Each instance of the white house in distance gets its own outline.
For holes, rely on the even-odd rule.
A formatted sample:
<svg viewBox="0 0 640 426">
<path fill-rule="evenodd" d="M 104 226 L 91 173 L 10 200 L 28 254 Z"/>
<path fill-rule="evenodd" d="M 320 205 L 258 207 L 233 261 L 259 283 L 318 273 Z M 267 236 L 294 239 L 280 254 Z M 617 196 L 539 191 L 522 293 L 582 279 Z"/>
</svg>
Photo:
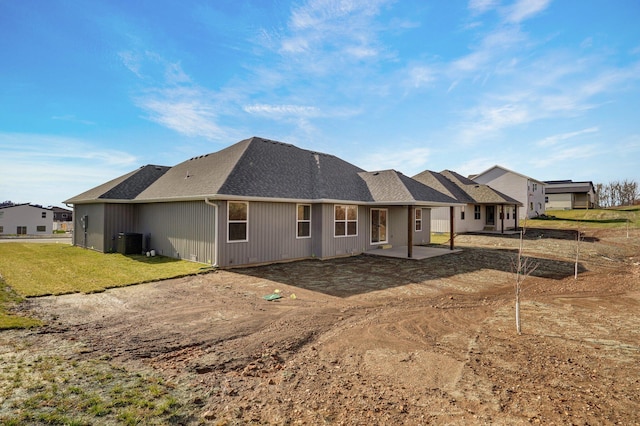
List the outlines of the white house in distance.
<svg viewBox="0 0 640 426">
<path fill-rule="evenodd" d="M 477 183 L 455 172 L 447 170 L 438 173 L 426 170 L 412 178 L 445 194 L 467 204 L 455 207 L 452 213 L 448 207 L 442 208 L 435 208 L 431 210 L 431 231 L 438 233 L 450 232 L 450 225 L 453 212 L 454 227 L 454 232 L 459 234 L 468 232 L 491 231 L 503 232 L 518 228 L 517 211 L 523 207 L 522 203 L 507 195 L 503 194 L 487 185 Z"/>
<path fill-rule="evenodd" d="M 488 185 L 492 188 L 515 199 L 522 203 L 524 207 L 520 210 L 518 215 L 519 219 L 531 218 L 539 216 L 545 213 L 545 183 L 535 179 L 500 166 L 496 165 L 479 174 L 468 177 L 478 183 Z"/>
<path fill-rule="evenodd" d="M 51 234 L 53 230 L 53 209 L 26 203 L 2 207 L 0 209 L 0 235 L 36 235 Z"/>
<path fill-rule="evenodd" d="M 546 209 L 551 210 L 590 209 L 595 207 L 595 191 L 593 183 L 590 181 L 573 182 L 572 180 L 558 180 L 554 181 L 545 181 L 546 186 L 545 190 L 546 194 L 545 199 Z"/>
</svg>

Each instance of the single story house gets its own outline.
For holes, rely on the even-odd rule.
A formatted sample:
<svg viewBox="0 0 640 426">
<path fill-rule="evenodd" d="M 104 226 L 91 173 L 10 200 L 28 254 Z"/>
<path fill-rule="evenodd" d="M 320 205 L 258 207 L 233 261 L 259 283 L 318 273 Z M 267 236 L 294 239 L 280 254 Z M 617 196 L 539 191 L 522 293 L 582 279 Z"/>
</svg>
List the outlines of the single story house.
<svg viewBox="0 0 640 426">
<path fill-rule="evenodd" d="M 0 207 L 0 235 L 38 235 L 51 234 L 53 231 L 53 212 L 51 208 L 47 208 L 37 205 L 33 205 L 29 203 L 24 203 Z"/>
<path fill-rule="evenodd" d="M 539 216 L 545 213 L 545 183 L 530 177 L 508 169 L 499 165 L 495 165 L 479 174 L 469 176 L 470 179 L 478 183 L 488 185 L 492 188 L 522 203 L 523 207 L 518 213 L 518 219 L 531 218 Z"/>
<path fill-rule="evenodd" d="M 460 205 L 459 201 L 394 170 L 368 172 L 336 157 L 253 136 L 217 152 L 192 158 L 172 167 L 148 165 L 69 199 L 64 203 L 73 204 L 75 226 L 73 244 L 103 252 L 117 251 L 119 238 L 129 233 L 143 236 L 143 251 L 155 250 L 157 254 L 224 267 L 251 265 L 306 258 L 328 258 L 362 253 L 384 245 L 406 246 L 410 258 L 413 244 L 430 243 L 430 208 Z"/>
<path fill-rule="evenodd" d="M 452 217 L 454 233 L 461 233 L 483 231 L 499 231 L 512 230 L 518 228 L 518 208 L 523 206 L 521 202 L 486 185 L 475 182 L 453 171 L 446 170 L 439 173 L 427 170 L 413 177 L 424 184 L 464 202 L 465 205 L 455 207 L 452 213 L 449 208 L 435 208 L 431 210 L 431 232 L 450 232 L 451 226 Z"/>
<path fill-rule="evenodd" d="M 573 182 L 572 180 L 556 180 L 554 181 L 545 181 L 545 208 L 549 210 L 560 210 L 583 209 L 595 208 L 595 189 L 593 183 L 590 181 Z"/>
</svg>

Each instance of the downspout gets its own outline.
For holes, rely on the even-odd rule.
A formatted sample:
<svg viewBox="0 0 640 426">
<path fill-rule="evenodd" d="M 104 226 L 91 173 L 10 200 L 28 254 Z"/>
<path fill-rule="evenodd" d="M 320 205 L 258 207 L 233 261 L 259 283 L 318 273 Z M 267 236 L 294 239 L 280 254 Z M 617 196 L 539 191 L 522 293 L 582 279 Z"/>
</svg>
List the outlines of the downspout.
<svg viewBox="0 0 640 426">
<path fill-rule="evenodd" d="M 450 232 L 450 250 L 454 250 L 454 218 L 455 220 L 454 211 L 454 206 L 450 206 L 449 212 Z"/>
<path fill-rule="evenodd" d="M 414 211 L 414 207 L 410 205 L 408 207 L 408 251 L 407 256 L 408 258 L 412 258 L 413 248 L 413 229 Z"/>
<path fill-rule="evenodd" d="M 214 261 L 212 266 L 217 267 L 218 265 L 218 249 L 219 244 L 218 209 L 218 205 L 211 201 L 205 196 L 204 200 L 206 204 L 214 208 L 214 230 L 215 234 L 214 239 Z"/>
</svg>

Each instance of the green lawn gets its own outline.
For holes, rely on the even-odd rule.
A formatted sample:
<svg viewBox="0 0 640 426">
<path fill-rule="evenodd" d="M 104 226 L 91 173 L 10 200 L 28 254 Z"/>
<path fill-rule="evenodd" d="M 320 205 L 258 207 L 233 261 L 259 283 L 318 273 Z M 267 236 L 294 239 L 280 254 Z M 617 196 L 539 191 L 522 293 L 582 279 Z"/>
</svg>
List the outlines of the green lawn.
<svg viewBox="0 0 640 426">
<path fill-rule="evenodd" d="M 524 225 L 528 227 L 543 228 L 570 229 L 585 228 L 603 228 L 607 229 L 618 228 L 636 228 L 640 227 L 640 209 L 637 205 L 632 207 L 615 209 L 564 210 L 547 210 L 546 215 L 549 219 L 528 219 Z"/>
<path fill-rule="evenodd" d="M 0 329 L 20 327 L 21 318 L 7 315 L 7 305 L 18 302 L 20 298 L 47 295 L 56 295 L 79 292 L 88 293 L 102 291 L 108 288 L 123 286 L 198 273 L 208 269 L 206 265 L 159 256 L 149 257 L 138 255 L 104 254 L 64 244 L 44 243 L 0 243 Z M 35 325 L 32 321 L 22 326 Z"/>
</svg>

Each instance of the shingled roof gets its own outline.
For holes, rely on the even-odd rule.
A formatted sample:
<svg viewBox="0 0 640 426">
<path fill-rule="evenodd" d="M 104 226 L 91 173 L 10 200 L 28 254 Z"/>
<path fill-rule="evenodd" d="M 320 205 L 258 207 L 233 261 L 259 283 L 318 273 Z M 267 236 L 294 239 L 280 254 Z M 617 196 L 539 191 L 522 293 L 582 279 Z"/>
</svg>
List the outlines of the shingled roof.
<svg viewBox="0 0 640 426">
<path fill-rule="evenodd" d="M 165 166 L 147 165 L 96 187 L 65 201 L 65 203 L 71 204 L 97 200 L 101 199 L 106 200 L 133 200 L 142 192 L 157 180 L 161 176 L 171 168 Z"/>
<path fill-rule="evenodd" d="M 449 170 L 445 170 L 440 173 L 426 170 L 412 178 L 438 190 L 449 194 L 462 202 L 469 204 L 513 204 L 522 206 L 522 203 L 494 189 L 487 185 L 480 184 L 457 173 Z"/>
<path fill-rule="evenodd" d="M 447 205 L 460 203 L 454 196 L 429 187 L 395 171 L 368 172 L 335 156 L 303 149 L 284 143 L 252 136 L 218 152 L 192 158 L 153 176 L 147 174 L 144 167 L 70 199 L 67 203 L 98 202 L 110 199 L 127 200 L 134 202 L 152 202 L 206 199 L 252 198 L 284 201 L 302 200 L 309 201 L 338 201 L 368 203 L 386 203 L 432 205 Z"/>
<path fill-rule="evenodd" d="M 555 181 L 545 181 L 546 186 L 545 191 L 546 194 L 578 193 L 584 193 L 595 192 L 594 186 L 591 181 L 580 181 L 574 182 L 571 180 L 557 180 Z"/>
</svg>

